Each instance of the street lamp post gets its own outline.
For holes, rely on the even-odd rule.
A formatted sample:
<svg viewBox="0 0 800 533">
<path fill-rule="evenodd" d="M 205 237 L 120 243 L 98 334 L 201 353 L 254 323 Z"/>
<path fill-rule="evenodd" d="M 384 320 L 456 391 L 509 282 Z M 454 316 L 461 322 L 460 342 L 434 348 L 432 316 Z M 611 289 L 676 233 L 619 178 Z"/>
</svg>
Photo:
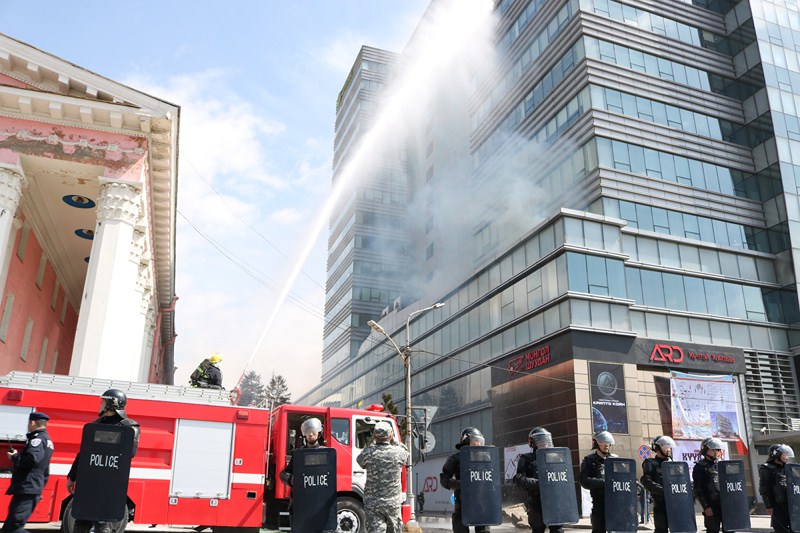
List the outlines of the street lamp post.
<svg viewBox="0 0 800 533">
<path fill-rule="evenodd" d="M 376 331 L 382 334 L 389 340 L 400 356 L 403 362 L 405 371 L 406 423 L 406 431 L 405 444 L 409 452 L 406 474 L 406 485 L 407 491 L 406 500 L 410 507 L 410 518 L 407 529 L 418 528 L 415 512 L 415 496 L 413 491 L 412 482 L 413 459 L 411 454 L 413 447 L 412 411 L 411 398 L 411 366 L 410 361 L 412 353 L 410 346 L 410 321 L 415 316 L 434 309 L 443 307 L 444 303 L 439 302 L 430 306 L 409 313 L 406 324 L 406 345 L 401 349 L 384 329 L 374 321 L 368 321 L 368 325 Z"/>
</svg>

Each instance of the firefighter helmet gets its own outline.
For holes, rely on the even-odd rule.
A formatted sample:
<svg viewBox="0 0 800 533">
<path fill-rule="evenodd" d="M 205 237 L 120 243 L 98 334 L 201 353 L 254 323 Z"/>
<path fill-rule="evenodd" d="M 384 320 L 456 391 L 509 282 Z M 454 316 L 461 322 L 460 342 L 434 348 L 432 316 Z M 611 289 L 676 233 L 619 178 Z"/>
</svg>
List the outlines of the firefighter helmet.
<svg viewBox="0 0 800 533">
<path fill-rule="evenodd" d="M 222 361 L 222 356 L 218 353 L 214 353 L 209 359 L 212 364 L 214 364 L 218 363 Z"/>
<path fill-rule="evenodd" d="M 553 447 L 552 435 L 549 431 L 542 427 L 534 427 L 529 433 L 528 438 L 529 446 L 534 449 Z"/>
<path fill-rule="evenodd" d="M 125 410 L 127 399 L 126 395 L 121 391 L 117 389 L 109 389 L 100 396 L 102 401 L 99 416 L 103 416 L 103 413 L 110 409 L 116 412 L 120 417 L 127 418 Z"/>
<path fill-rule="evenodd" d="M 456 449 L 459 449 L 463 446 L 481 446 L 485 444 L 485 439 L 481 431 L 474 427 L 467 427 L 462 430 L 459 443 L 456 444 Z"/>
</svg>

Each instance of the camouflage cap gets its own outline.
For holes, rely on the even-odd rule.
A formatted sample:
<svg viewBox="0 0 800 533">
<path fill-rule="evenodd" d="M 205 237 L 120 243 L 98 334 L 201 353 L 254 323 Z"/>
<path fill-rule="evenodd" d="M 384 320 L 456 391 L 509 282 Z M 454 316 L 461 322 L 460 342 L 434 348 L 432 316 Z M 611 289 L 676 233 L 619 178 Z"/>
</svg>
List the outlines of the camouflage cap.
<svg viewBox="0 0 800 533">
<path fill-rule="evenodd" d="M 375 439 L 380 441 L 384 441 L 388 440 L 392 432 L 392 427 L 388 422 L 384 421 L 379 421 L 375 426 L 373 431 L 373 435 Z"/>
</svg>

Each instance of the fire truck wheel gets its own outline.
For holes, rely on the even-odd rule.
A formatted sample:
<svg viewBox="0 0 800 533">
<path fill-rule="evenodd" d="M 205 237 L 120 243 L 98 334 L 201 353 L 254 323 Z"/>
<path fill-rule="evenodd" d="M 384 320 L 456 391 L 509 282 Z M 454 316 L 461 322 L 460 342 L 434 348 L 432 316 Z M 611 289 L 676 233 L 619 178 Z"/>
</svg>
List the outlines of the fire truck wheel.
<svg viewBox="0 0 800 533">
<path fill-rule="evenodd" d="M 366 533 L 366 518 L 363 504 L 357 500 L 349 497 L 341 497 L 337 499 L 337 533 Z"/>
<path fill-rule="evenodd" d="M 74 531 L 75 520 L 72 515 L 72 508 L 73 500 L 70 500 L 64 510 L 61 526 L 61 533 L 73 533 Z M 114 522 L 112 533 L 124 533 L 128 523 L 129 509 L 126 508 L 125 518 L 117 522 Z M 95 530 L 92 527 L 92 532 Z"/>
</svg>

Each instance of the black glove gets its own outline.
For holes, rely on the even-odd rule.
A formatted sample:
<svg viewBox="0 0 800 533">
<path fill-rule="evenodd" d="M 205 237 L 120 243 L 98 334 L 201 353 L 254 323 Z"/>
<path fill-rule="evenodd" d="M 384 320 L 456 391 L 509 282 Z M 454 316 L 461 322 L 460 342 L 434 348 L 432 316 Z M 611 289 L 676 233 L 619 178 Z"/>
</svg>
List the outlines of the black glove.
<svg viewBox="0 0 800 533">
<path fill-rule="evenodd" d="M 455 491 L 456 490 L 460 490 L 461 486 L 460 480 L 458 479 L 452 478 L 454 479 L 449 480 L 448 484 L 450 489 Z"/>
</svg>

